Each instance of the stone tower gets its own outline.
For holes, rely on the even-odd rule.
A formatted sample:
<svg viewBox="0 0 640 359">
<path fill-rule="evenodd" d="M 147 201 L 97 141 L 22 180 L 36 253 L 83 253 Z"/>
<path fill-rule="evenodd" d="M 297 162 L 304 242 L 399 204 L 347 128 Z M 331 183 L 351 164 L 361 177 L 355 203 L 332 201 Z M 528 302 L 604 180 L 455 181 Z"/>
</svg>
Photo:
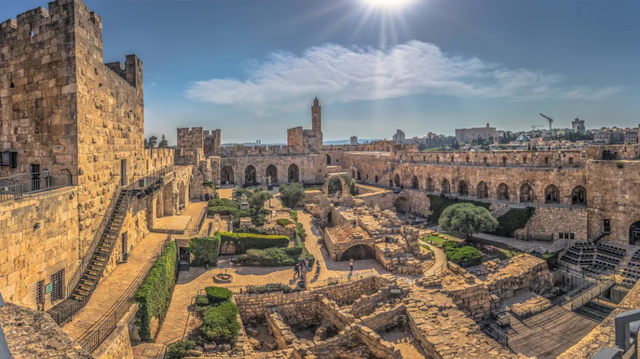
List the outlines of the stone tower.
<svg viewBox="0 0 640 359">
<path fill-rule="evenodd" d="M 317 97 L 316 97 L 311 108 L 312 118 L 312 130 L 315 136 L 317 143 L 316 145 L 318 149 L 322 146 L 323 141 L 322 140 L 321 112 L 321 106 L 319 105 L 319 101 Z"/>
</svg>

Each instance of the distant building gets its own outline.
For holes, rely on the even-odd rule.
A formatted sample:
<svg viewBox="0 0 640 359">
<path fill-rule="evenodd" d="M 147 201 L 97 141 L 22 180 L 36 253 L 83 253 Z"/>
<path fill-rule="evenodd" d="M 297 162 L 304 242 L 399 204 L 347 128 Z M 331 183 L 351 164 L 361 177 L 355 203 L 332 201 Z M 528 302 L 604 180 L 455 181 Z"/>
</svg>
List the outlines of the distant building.
<svg viewBox="0 0 640 359">
<path fill-rule="evenodd" d="M 624 143 L 633 144 L 637 144 L 638 142 L 638 128 L 627 128 L 624 130 L 625 136 Z"/>
<path fill-rule="evenodd" d="M 405 140 L 405 134 L 402 130 L 398 129 L 396 133 L 395 135 L 394 133 L 392 140 L 396 142 L 397 143 L 403 143 Z"/>
<path fill-rule="evenodd" d="M 584 134 L 586 131 L 584 123 L 584 120 L 579 120 L 579 118 L 577 118 L 571 122 L 572 124 L 572 128 L 575 133 Z"/>
<path fill-rule="evenodd" d="M 609 144 L 622 144 L 626 143 L 625 136 L 628 129 L 620 129 L 616 127 L 612 128 L 605 128 L 601 131 L 596 134 L 595 139 L 596 142 L 601 142 Z M 636 129 L 635 140 L 637 144 L 638 134 Z"/>
<path fill-rule="evenodd" d="M 351 136 L 350 139 L 350 145 L 356 145 L 358 144 L 358 140 L 357 136 Z"/>
<path fill-rule="evenodd" d="M 496 127 L 490 127 L 489 123 L 487 123 L 486 127 L 465 128 L 461 129 L 456 129 L 455 132 L 456 140 L 459 142 L 468 142 L 479 139 L 485 140 L 491 137 L 495 138 L 497 134 Z"/>
</svg>

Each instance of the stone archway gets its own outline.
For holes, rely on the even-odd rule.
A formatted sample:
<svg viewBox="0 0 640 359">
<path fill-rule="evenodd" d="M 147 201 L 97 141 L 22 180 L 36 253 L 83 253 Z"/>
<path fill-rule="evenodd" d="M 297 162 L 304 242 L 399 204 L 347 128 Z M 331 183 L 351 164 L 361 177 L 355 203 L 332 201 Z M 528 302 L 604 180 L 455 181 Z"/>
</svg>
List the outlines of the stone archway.
<svg viewBox="0 0 640 359">
<path fill-rule="evenodd" d="M 458 186 L 458 195 L 463 196 L 468 196 L 469 194 L 469 190 L 467 182 L 463 180 L 460 180 Z"/>
<path fill-rule="evenodd" d="M 425 187 L 425 191 L 429 192 L 433 192 L 434 190 L 433 178 L 429 177 L 426 179 Z"/>
<path fill-rule="evenodd" d="M 411 210 L 410 202 L 406 197 L 403 196 L 396 198 L 393 203 L 393 205 L 396 209 L 397 214 L 398 213 L 405 214 L 410 214 Z"/>
<path fill-rule="evenodd" d="M 329 154 L 326 154 L 326 159 L 327 165 L 331 165 L 331 158 Z"/>
<path fill-rule="evenodd" d="M 330 190 L 329 188 L 331 183 L 336 180 L 340 182 L 340 186 L 342 187 L 341 192 L 342 197 L 350 195 L 349 188 L 346 181 L 345 180 L 342 176 L 338 175 L 335 175 L 328 178 L 327 179 L 323 187 L 323 193 L 328 196 L 330 194 Z M 335 193 L 335 190 L 332 192 Z"/>
<path fill-rule="evenodd" d="M 173 190 L 175 185 L 173 181 L 165 185 L 162 191 L 163 211 L 162 209 L 163 216 L 171 216 L 176 214 L 177 203 L 173 203 L 175 199 Z"/>
<path fill-rule="evenodd" d="M 505 183 L 501 183 L 498 187 L 497 192 L 497 196 L 498 200 L 504 200 L 508 201 L 510 199 L 509 194 L 509 188 Z"/>
<path fill-rule="evenodd" d="M 271 164 L 266 169 L 266 174 L 265 178 L 271 178 L 271 184 L 277 184 L 278 182 L 278 173 L 277 168 L 275 165 Z"/>
<path fill-rule="evenodd" d="M 413 176 L 411 184 L 411 188 L 414 189 L 419 189 L 419 180 L 417 176 Z"/>
<path fill-rule="evenodd" d="M 532 187 L 529 183 L 524 183 L 520 188 L 520 203 L 528 203 L 533 202 L 534 198 L 534 191 Z"/>
<path fill-rule="evenodd" d="M 450 194 L 451 192 L 451 187 L 450 183 L 448 179 L 444 178 L 441 183 L 441 193 L 444 194 Z"/>
<path fill-rule="evenodd" d="M 343 252 L 340 258 L 340 261 L 348 261 L 352 259 L 354 260 L 373 259 L 375 258 L 375 253 L 373 249 L 369 246 L 365 244 L 358 244 L 349 248 Z"/>
<path fill-rule="evenodd" d="M 637 243 L 640 243 L 640 221 L 636 221 L 630 226 L 629 233 L 629 244 L 634 245 Z"/>
<path fill-rule="evenodd" d="M 341 194 L 344 193 L 345 185 L 342 184 L 346 181 L 342 180 L 339 176 L 332 176 L 328 181 L 328 194 L 335 194 L 339 191 Z"/>
<path fill-rule="evenodd" d="M 244 183 L 254 184 L 257 183 L 257 177 L 256 172 L 257 174 L 256 168 L 252 165 L 250 165 L 246 167 L 245 172 L 245 179 Z"/>
<path fill-rule="evenodd" d="M 224 166 L 221 171 L 220 180 L 222 184 L 235 184 L 234 179 L 234 172 L 232 167 L 228 166 Z"/>
<path fill-rule="evenodd" d="M 572 204 L 575 205 L 583 204 L 586 205 L 587 201 L 587 192 L 585 188 L 581 186 L 578 186 L 573 189 L 572 194 Z"/>
<path fill-rule="evenodd" d="M 402 181 L 401 182 L 401 178 L 397 172 L 394 176 L 394 178 L 393 185 L 397 187 L 401 187 Z"/>
<path fill-rule="evenodd" d="M 180 181 L 179 185 L 178 200 L 178 211 L 181 212 L 186 206 L 187 190 L 184 181 Z"/>
<path fill-rule="evenodd" d="M 156 199 L 156 218 L 160 218 L 164 216 L 164 206 L 163 191 L 161 191 L 157 194 Z"/>
<path fill-rule="evenodd" d="M 487 186 L 485 182 L 481 181 L 477 186 L 477 193 L 476 191 L 477 198 L 487 198 L 488 196 L 488 190 Z"/>
<path fill-rule="evenodd" d="M 545 203 L 559 203 L 559 199 L 560 197 L 559 193 L 559 189 L 554 185 L 549 185 L 545 190 Z"/>
<path fill-rule="evenodd" d="M 295 164 L 291 164 L 288 169 L 288 182 L 291 183 L 300 182 L 300 176 L 299 167 Z"/>
</svg>

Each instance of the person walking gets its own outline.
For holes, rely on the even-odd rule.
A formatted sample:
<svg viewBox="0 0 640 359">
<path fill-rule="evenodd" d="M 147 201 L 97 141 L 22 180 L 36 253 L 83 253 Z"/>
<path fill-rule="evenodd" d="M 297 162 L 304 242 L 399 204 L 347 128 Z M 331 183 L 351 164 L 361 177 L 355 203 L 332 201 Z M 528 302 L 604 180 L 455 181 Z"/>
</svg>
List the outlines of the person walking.
<svg viewBox="0 0 640 359">
<path fill-rule="evenodd" d="M 354 265 L 354 260 L 352 259 L 351 258 L 349 263 L 350 269 L 350 275 L 354 274 L 353 273 Z"/>
<path fill-rule="evenodd" d="M 299 261 L 298 263 L 296 263 L 294 275 L 294 279 L 300 276 L 300 272 L 301 270 Z"/>
<path fill-rule="evenodd" d="M 305 258 L 303 263 L 304 263 L 305 268 L 309 271 L 310 271 L 309 265 L 309 261 L 308 258 Z"/>
</svg>

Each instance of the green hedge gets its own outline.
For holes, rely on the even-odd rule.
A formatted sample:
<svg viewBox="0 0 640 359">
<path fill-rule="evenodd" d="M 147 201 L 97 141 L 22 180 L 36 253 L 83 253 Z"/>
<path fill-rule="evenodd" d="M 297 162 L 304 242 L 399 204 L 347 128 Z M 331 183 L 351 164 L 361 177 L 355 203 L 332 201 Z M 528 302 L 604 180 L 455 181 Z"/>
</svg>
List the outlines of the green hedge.
<svg viewBox="0 0 640 359">
<path fill-rule="evenodd" d="M 459 264 L 463 266 L 469 266 L 478 265 L 482 263 L 482 253 L 474 247 L 468 246 L 461 246 L 458 242 L 454 241 L 448 241 L 443 243 L 443 245 L 447 259 L 455 263 Z"/>
<path fill-rule="evenodd" d="M 535 207 L 527 207 L 523 209 L 512 208 L 503 215 L 497 218 L 499 224 L 496 230 L 493 234 L 500 236 L 507 237 L 514 237 L 514 233 L 516 230 L 524 228 L 529 220 L 535 213 Z"/>
<path fill-rule="evenodd" d="M 279 219 L 275 222 L 279 225 L 285 227 L 290 224 L 295 223 L 290 220 L 285 218 L 280 218 L 282 219 Z"/>
<path fill-rule="evenodd" d="M 196 306 L 207 306 L 210 304 L 208 299 L 206 295 L 198 295 L 196 298 L 195 302 Z"/>
<path fill-rule="evenodd" d="M 212 307 L 204 314 L 202 330 L 204 335 L 209 341 L 213 341 L 217 344 L 226 343 L 235 343 L 240 329 L 240 325 L 237 320 L 238 308 L 233 302 L 228 301 Z"/>
<path fill-rule="evenodd" d="M 489 209 L 491 203 L 487 203 L 478 201 L 458 199 L 459 200 L 453 200 L 446 198 L 444 198 L 439 195 L 427 194 L 430 201 L 430 211 L 432 212 L 429 221 L 437 223 L 439 220 L 442 213 L 448 206 L 459 203 L 471 203 L 471 204 Z"/>
<path fill-rule="evenodd" d="M 233 242 L 236 249 L 236 253 L 244 253 L 250 249 L 264 249 L 268 248 L 288 245 L 290 240 L 287 236 L 273 235 L 262 235 L 250 233 L 240 233 L 218 232 L 220 236 L 222 245 L 228 242 Z"/>
<path fill-rule="evenodd" d="M 258 286 L 247 286 L 245 293 L 250 294 L 258 294 L 276 292 L 280 292 L 289 293 L 293 291 L 293 290 L 289 285 L 277 283 L 271 283 L 266 285 Z"/>
<path fill-rule="evenodd" d="M 271 234 L 267 231 L 262 229 L 260 229 L 254 226 L 251 226 L 244 229 L 239 229 L 234 231 L 234 233 L 248 233 L 264 235 L 269 235 Z"/>
<path fill-rule="evenodd" d="M 210 305 L 217 305 L 221 303 L 225 302 L 231 299 L 232 295 L 231 291 L 225 288 L 221 287 L 212 286 L 205 288 L 206 296 Z"/>
<path fill-rule="evenodd" d="M 176 270 L 177 248 L 175 242 L 169 242 L 165 247 L 161 256 L 156 262 L 148 274 L 140 288 L 136 294 L 135 298 L 139 306 L 136 316 L 136 324 L 139 328 L 138 334 L 142 340 L 151 340 L 150 323 L 153 317 L 158 319 L 160 324 L 162 323 L 168 310 L 176 280 Z"/>
<path fill-rule="evenodd" d="M 208 265 L 213 267 L 217 266 L 218 255 L 220 250 L 221 241 L 219 235 L 210 237 L 191 238 L 189 245 L 189 251 L 194 257 L 191 263 L 194 266 L 204 266 Z"/>
<path fill-rule="evenodd" d="M 185 341 L 179 341 L 170 345 L 168 349 L 167 356 L 168 359 L 182 359 L 186 357 L 190 350 L 196 347 L 196 342 L 192 340 L 187 340 Z"/>
</svg>

